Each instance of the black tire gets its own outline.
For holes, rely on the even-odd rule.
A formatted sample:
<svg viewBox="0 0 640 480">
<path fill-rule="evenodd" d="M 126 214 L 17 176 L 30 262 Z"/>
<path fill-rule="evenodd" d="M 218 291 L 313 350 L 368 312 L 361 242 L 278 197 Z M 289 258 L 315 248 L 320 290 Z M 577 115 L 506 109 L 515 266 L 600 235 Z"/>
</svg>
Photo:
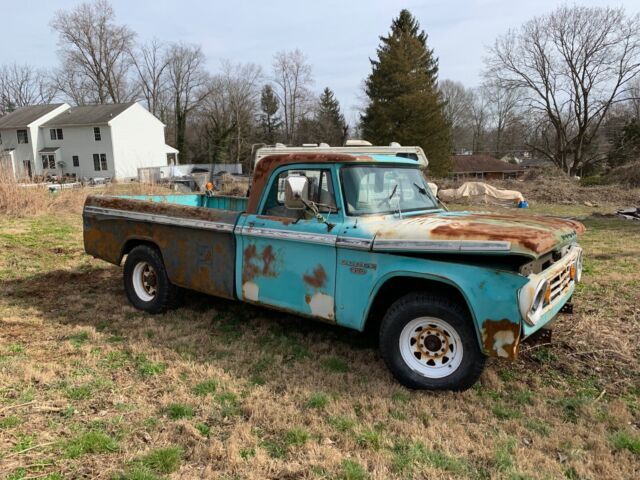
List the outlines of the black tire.
<svg viewBox="0 0 640 480">
<path fill-rule="evenodd" d="M 403 296 L 393 304 L 386 313 L 381 323 L 379 341 L 381 354 L 387 366 L 397 380 L 407 388 L 429 390 L 450 390 L 459 391 L 466 390 L 477 382 L 484 368 L 486 357 L 481 351 L 473 324 L 466 309 L 446 297 L 422 292 L 414 292 Z M 461 343 L 462 348 L 457 350 L 462 358 L 455 361 L 460 363 L 450 374 L 446 374 L 446 370 L 439 370 L 447 376 L 432 378 L 419 372 L 404 360 L 400 345 L 402 330 L 412 321 L 417 322 L 419 317 L 432 317 L 446 323 L 460 338 L 450 343 Z M 450 365 L 446 365 L 448 351 L 437 361 L 441 362 L 441 368 L 454 368 Z M 421 335 L 423 326 L 414 332 L 409 335 Z M 412 338 L 409 349 L 414 349 L 415 342 Z M 417 352 L 413 354 L 417 359 L 421 359 L 421 354 Z M 407 332 L 413 332 L 412 327 L 408 327 Z M 443 337 L 448 342 L 451 337 Z M 435 345 L 444 345 L 441 341 Z M 426 340 L 423 344 L 426 350 Z M 426 365 L 423 371 L 428 371 Z"/>
<path fill-rule="evenodd" d="M 161 313 L 174 306 L 177 289 L 169 280 L 160 254 L 157 249 L 147 245 L 141 245 L 132 249 L 127 256 L 124 267 L 123 273 L 124 287 L 128 298 L 131 304 L 136 308 L 154 314 Z M 136 266 L 145 263 L 151 267 L 155 274 L 155 291 L 153 295 L 149 295 L 150 299 L 141 297 L 136 291 L 134 284 L 134 279 Z"/>
</svg>

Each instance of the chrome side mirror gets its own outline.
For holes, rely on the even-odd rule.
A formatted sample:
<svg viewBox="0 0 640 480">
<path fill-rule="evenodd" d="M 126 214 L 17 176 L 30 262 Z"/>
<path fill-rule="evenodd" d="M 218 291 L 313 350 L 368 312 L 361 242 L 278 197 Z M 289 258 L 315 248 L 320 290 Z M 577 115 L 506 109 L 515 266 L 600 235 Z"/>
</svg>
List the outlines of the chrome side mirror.
<svg viewBox="0 0 640 480">
<path fill-rule="evenodd" d="M 306 208 L 305 203 L 309 201 L 309 182 L 306 176 L 298 175 L 289 175 L 285 181 L 285 207 L 289 209 L 298 210 L 303 210 Z"/>
</svg>

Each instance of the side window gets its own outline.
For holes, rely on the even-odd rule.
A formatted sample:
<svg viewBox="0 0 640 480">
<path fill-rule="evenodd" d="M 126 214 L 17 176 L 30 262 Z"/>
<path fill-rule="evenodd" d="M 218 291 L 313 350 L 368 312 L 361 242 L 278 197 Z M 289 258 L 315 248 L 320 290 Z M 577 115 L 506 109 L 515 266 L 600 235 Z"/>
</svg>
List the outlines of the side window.
<svg viewBox="0 0 640 480">
<path fill-rule="evenodd" d="M 318 205 L 320 212 L 326 213 L 335 212 L 336 206 L 333 184 L 330 170 L 317 170 L 307 169 L 303 170 L 295 169 L 291 169 L 279 174 L 276 180 L 272 185 L 271 189 L 267 197 L 267 201 L 262 213 L 268 215 L 295 218 L 301 218 L 301 211 L 287 209 L 284 204 L 285 196 L 285 182 L 288 175 L 293 174 L 302 175 L 308 178 L 309 184 L 309 199 Z"/>
</svg>

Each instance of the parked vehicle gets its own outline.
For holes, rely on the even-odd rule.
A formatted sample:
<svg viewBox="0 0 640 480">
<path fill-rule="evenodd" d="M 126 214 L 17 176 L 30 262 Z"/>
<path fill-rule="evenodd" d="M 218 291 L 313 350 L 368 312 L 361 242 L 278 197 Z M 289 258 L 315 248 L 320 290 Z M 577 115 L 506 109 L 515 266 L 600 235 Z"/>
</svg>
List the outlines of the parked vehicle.
<svg viewBox="0 0 640 480">
<path fill-rule="evenodd" d="M 381 356 L 400 383 L 418 389 L 466 389 L 477 381 L 489 356 L 515 359 L 521 341 L 548 324 L 571 298 L 582 271 L 582 252 L 576 236 L 585 230 L 579 222 L 556 218 L 444 211 L 433 196 L 415 160 L 387 155 L 358 155 L 305 153 L 266 156 L 257 163 L 249 198 L 196 195 L 119 197 L 89 196 L 84 207 L 84 245 L 89 254 L 117 265 L 124 261 L 124 285 L 129 300 L 136 308 L 155 314 L 169 309 L 180 287 L 276 309 L 358 330 L 378 327 Z"/>
</svg>

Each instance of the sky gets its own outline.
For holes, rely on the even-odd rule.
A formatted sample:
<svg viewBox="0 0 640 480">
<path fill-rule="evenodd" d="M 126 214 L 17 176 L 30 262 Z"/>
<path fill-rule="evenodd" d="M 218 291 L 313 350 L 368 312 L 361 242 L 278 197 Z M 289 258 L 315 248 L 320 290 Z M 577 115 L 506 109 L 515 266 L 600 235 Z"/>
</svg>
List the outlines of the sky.
<svg viewBox="0 0 640 480">
<path fill-rule="evenodd" d="M 298 0 L 224 0 L 111 0 L 119 23 L 126 24 L 138 33 L 138 40 L 145 41 L 155 38 L 169 42 L 178 41 L 200 44 L 206 56 L 208 69 L 214 73 L 219 70 L 221 61 L 252 62 L 262 66 L 266 75 L 270 73 L 273 55 L 279 51 L 298 48 L 304 52 L 313 68 L 315 82 L 314 89 L 319 92 L 326 86 L 334 90 L 349 121 L 356 119 L 356 109 L 362 102 L 362 84 L 370 70 L 369 58 L 375 57 L 380 35 L 387 35 L 392 20 L 402 8 L 407 8 L 415 15 L 428 36 L 428 45 L 439 59 L 440 70 L 439 78 L 459 81 L 469 87 L 480 84 L 484 55 L 496 37 L 534 17 L 551 11 L 566 2 L 555 0 L 433 0 L 425 1 L 403 0 L 328 0 L 324 1 Z M 0 64 L 15 62 L 48 68 L 57 66 L 57 37 L 48 24 L 57 10 L 73 8 L 80 0 L 0 0 L 3 38 L 0 48 Z M 574 3 L 586 6 L 623 6 L 629 15 L 640 12 L 640 0 L 621 0 L 608 2 L 584 0 Z"/>
</svg>

